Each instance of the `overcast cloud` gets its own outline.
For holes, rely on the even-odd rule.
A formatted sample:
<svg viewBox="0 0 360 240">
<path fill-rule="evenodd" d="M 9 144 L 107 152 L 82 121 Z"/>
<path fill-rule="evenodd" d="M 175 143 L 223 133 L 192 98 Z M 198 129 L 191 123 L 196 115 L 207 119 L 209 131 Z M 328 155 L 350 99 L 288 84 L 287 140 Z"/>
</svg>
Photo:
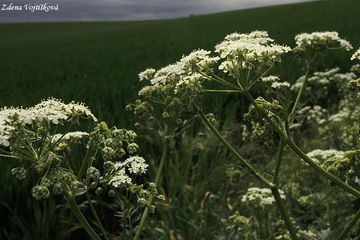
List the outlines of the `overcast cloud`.
<svg viewBox="0 0 360 240">
<path fill-rule="evenodd" d="M 302 2 L 307 0 L 46 0 L 48 1 L 30 0 L 26 1 L 22 0 L 1 0 L 1 7 L 11 8 L 11 2 L 13 6 L 11 10 L 5 10 L 1 9 L 0 14 L 0 22 L 14 22 L 47 21 L 98 21 L 121 20 L 135 20 L 156 19 L 185 17 L 185 16 L 233 10 L 273 5 Z M 45 3 L 49 6 L 58 4 L 58 11 L 52 11 L 46 12 L 39 10 L 31 12 L 25 8 L 25 4 L 29 4 L 33 5 Z M 21 6 L 22 10 L 15 10 L 16 6 Z"/>
</svg>

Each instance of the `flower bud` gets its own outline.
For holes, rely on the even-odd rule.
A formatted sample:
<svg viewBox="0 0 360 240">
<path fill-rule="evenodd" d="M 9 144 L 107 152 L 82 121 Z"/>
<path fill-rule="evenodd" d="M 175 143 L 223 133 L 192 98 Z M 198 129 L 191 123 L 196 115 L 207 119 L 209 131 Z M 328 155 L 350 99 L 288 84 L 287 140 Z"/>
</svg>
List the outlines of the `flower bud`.
<svg viewBox="0 0 360 240">
<path fill-rule="evenodd" d="M 142 206 L 146 206 L 147 204 L 147 200 L 144 198 L 139 198 L 137 202 L 138 202 L 138 204 Z"/>
<path fill-rule="evenodd" d="M 61 184 L 59 183 L 57 183 L 53 185 L 52 191 L 54 195 L 58 195 L 62 194 L 63 190 Z"/>
<path fill-rule="evenodd" d="M 115 150 L 110 147 L 105 147 L 102 149 L 103 155 L 103 159 L 104 157 L 105 161 L 109 161 L 114 159 L 115 155 Z"/>
<path fill-rule="evenodd" d="M 114 167 L 114 163 L 110 161 L 105 161 L 103 165 L 104 165 L 104 170 L 107 171 L 111 171 Z"/>
<path fill-rule="evenodd" d="M 93 167 L 89 167 L 87 171 L 87 177 L 90 179 L 95 179 L 95 180 L 99 178 L 100 174 L 100 172 L 97 168 Z"/>
<path fill-rule="evenodd" d="M 38 185 L 34 187 L 33 187 L 31 192 L 33 197 L 38 200 L 43 199 L 45 199 L 49 197 L 50 193 L 47 187 L 39 185 Z"/>
<path fill-rule="evenodd" d="M 113 190 L 109 190 L 108 195 L 108 196 L 112 198 L 115 197 L 115 191 Z"/>
<path fill-rule="evenodd" d="M 98 187 L 95 191 L 96 196 L 97 195 L 101 195 L 103 192 L 103 188 L 102 187 Z"/>
<path fill-rule="evenodd" d="M 70 184 L 70 188 L 72 192 L 76 195 L 80 195 L 86 192 L 86 186 L 82 183 L 78 181 L 74 181 Z"/>
<path fill-rule="evenodd" d="M 129 154 L 133 154 L 137 152 L 139 148 L 139 146 L 135 143 L 131 143 L 127 146 L 127 150 Z"/>
<path fill-rule="evenodd" d="M 26 169 L 25 169 L 21 167 L 16 167 L 18 168 L 13 168 L 11 171 L 12 175 L 13 175 L 20 180 L 24 179 L 26 176 L 26 171 L 27 173 Z"/>
</svg>

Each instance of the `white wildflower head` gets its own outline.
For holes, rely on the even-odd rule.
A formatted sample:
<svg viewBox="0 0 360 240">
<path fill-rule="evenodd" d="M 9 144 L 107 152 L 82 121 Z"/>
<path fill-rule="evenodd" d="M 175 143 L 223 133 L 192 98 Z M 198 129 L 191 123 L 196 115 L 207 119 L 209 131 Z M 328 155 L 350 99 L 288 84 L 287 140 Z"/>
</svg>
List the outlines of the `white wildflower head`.
<svg viewBox="0 0 360 240">
<path fill-rule="evenodd" d="M 224 41 L 215 46 L 216 51 L 223 60 L 219 67 L 220 70 L 233 76 L 235 76 L 235 72 L 241 69 L 255 69 L 260 67 L 262 68 L 271 66 L 275 62 L 280 61 L 280 56 L 285 53 L 291 50 L 289 47 L 275 44 L 273 39 L 269 38 L 267 32 L 261 31 L 257 31 L 247 34 L 233 33 L 226 36 Z"/>
<path fill-rule="evenodd" d="M 113 166 L 112 164 L 111 170 L 108 176 L 109 178 L 109 184 L 116 188 L 132 184 L 131 174 L 139 174 L 137 175 L 145 174 L 148 167 L 148 165 L 145 160 L 144 158 L 138 156 L 134 156 L 129 158 L 128 158 L 124 161 L 120 162 L 122 161 L 116 162 Z"/>
<path fill-rule="evenodd" d="M 76 131 L 74 132 L 70 132 L 63 134 L 56 134 L 53 136 L 52 137 L 51 141 L 53 142 L 51 143 L 68 142 L 74 142 L 80 140 L 89 136 L 89 133 L 80 131 Z"/>
<path fill-rule="evenodd" d="M 275 89 L 290 88 L 290 84 L 287 82 L 273 82 L 271 85 L 271 87 Z"/>
<path fill-rule="evenodd" d="M 275 203 L 275 199 L 272 194 L 271 189 L 267 188 L 261 188 L 253 187 L 248 189 L 245 195 L 243 196 L 241 201 L 251 207 L 258 208 L 265 208 L 271 206 Z M 285 199 L 284 191 L 280 190 L 279 189 L 280 195 L 281 199 Z"/>
<path fill-rule="evenodd" d="M 155 69 L 149 68 L 144 71 L 140 73 L 139 73 L 138 77 L 139 76 L 140 81 L 147 80 L 148 80 L 152 79 L 156 71 Z"/>
<path fill-rule="evenodd" d="M 89 119 L 94 122 L 98 120 L 84 104 L 73 102 L 66 104 L 59 100 L 51 98 L 41 102 L 33 107 L 25 108 L 4 108 L 0 110 L 0 145 L 9 146 L 9 140 L 14 137 L 14 131 L 27 126 L 38 129 L 42 127 L 49 127 L 52 125 L 62 125 L 76 121 L 81 118 Z"/>
<path fill-rule="evenodd" d="M 109 182 L 109 184 L 116 188 L 122 187 L 125 186 L 130 185 L 132 182 L 131 178 L 126 174 L 125 169 L 119 169 L 114 173 Z"/>
<path fill-rule="evenodd" d="M 194 107 L 194 103 L 199 99 L 203 90 L 202 84 L 205 78 L 200 72 L 207 72 L 212 71 L 214 65 L 220 59 L 217 57 L 212 57 L 210 51 L 199 49 L 192 52 L 188 55 L 183 56 L 180 60 L 173 64 L 164 67 L 158 70 L 148 69 L 139 74 L 140 80 L 148 80 L 148 84 L 141 89 L 138 94 L 140 99 L 133 104 L 128 105 L 129 109 L 134 111 L 136 115 L 149 119 L 149 114 L 154 105 L 160 104 L 163 108 L 165 106 L 162 117 L 168 118 L 174 116 L 178 117 L 184 112 L 192 111 Z"/>
<path fill-rule="evenodd" d="M 314 161 L 318 163 L 322 163 L 330 158 L 335 157 L 340 157 L 344 155 L 344 152 L 339 150 L 331 149 L 325 150 L 317 149 L 307 153 L 307 156 L 314 160 Z"/>
<path fill-rule="evenodd" d="M 279 82 L 280 80 L 281 79 L 277 76 L 269 75 L 271 76 L 263 77 L 262 76 L 261 80 L 266 83 L 268 83 Z"/>
<path fill-rule="evenodd" d="M 72 102 L 67 104 L 55 99 L 48 99 L 33 107 L 25 108 L 5 108 L 0 111 L 0 142 L 2 146 L 7 147 L 9 152 L 6 156 L 20 160 L 25 160 L 22 167 L 13 168 L 11 173 L 19 179 L 23 179 L 34 170 L 40 178 L 32 189 L 32 195 L 37 199 L 44 199 L 49 197 L 51 193 L 56 195 L 65 194 L 75 197 L 96 188 L 95 193 L 100 194 L 104 189 L 108 189 L 110 195 L 116 194 L 113 188 L 121 187 L 127 189 L 130 185 L 139 190 L 143 187 L 132 182 L 132 174 L 140 175 L 146 173 L 147 165 L 143 158 L 133 155 L 137 153 L 139 147 L 135 142 L 136 134 L 133 130 L 119 129 L 115 127 L 109 128 L 105 122 L 97 123 L 92 131 L 69 131 L 81 123 L 79 119 L 88 119 L 90 123 L 97 122 L 96 118 L 85 105 Z M 70 159 L 74 159 L 73 152 L 80 153 L 80 160 L 87 164 L 88 168 L 73 168 L 73 164 L 69 164 Z M 104 161 L 103 168 L 95 168 L 102 165 L 96 161 Z"/>
<path fill-rule="evenodd" d="M 320 50 L 336 48 L 342 48 L 346 50 L 347 51 L 351 50 L 352 48 L 351 44 L 347 41 L 341 38 L 340 38 L 338 33 L 334 31 L 330 32 L 331 31 L 327 31 L 323 32 L 303 33 L 302 33 L 295 36 L 296 46 L 294 49 L 297 52 L 305 52 L 310 49 L 314 50 Z"/>
<path fill-rule="evenodd" d="M 360 48 L 352 55 L 351 60 L 360 60 Z"/>
</svg>

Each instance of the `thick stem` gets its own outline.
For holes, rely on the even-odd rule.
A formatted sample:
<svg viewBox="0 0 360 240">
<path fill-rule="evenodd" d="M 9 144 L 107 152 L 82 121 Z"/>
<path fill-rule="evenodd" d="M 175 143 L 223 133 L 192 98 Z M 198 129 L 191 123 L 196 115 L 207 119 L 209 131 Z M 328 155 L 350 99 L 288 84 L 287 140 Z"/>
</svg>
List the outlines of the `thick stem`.
<svg viewBox="0 0 360 240">
<path fill-rule="evenodd" d="M 359 220 L 360 216 L 360 208 L 355 215 L 351 220 L 349 223 L 337 238 L 337 240 L 342 240 L 346 238 L 352 228 L 356 223 Z"/>
<path fill-rule="evenodd" d="M 278 183 L 279 173 L 280 175 L 280 170 L 282 162 L 282 158 L 285 144 L 284 142 L 284 138 L 282 137 L 280 137 L 279 147 L 278 150 L 276 160 L 276 164 L 274 174 L 273 180 L 274 184 L 276 184 Z"/>
<path fill-rule="evenodd" d="M 139 240 L 141 235 L 142 230 L 145 224 L 147 217 L 149 213 L 149 208 L 152 204 L 155 196 L 151 195 L 148 202 L 148 206 L 146 207 L 145 208 L 141 218 L 140 223 L 137 230 L 135 235 L 134 240 Z M 163 144 L 163 149 L 162 156 L 161 158 L 159 167 L 156 174 L 155 181 L 155 185 L 158 186 L 162 173 L 162 172 L 164 168 L 165 162 L 167 158 L 168 148 L 168 143 L 166 139 L 165 140 Z"/>
<path fill-rule="evenodd" d="M 278 151 L 277 154 L 275 171 L 274 172 L 274 178 L 273 180 L 275 184 L 277 184 L 280 170 L 282 162 L 282 158 L 284 147 L 284 139 L 281 135 Z M 290 115 L 293 115 L 295 112 L 303 94 L 307 82 L 310 69 L 310 64 L 307 64 L 306 69 L 304 80 L 298 92 L 295 102 L 291 111 Z"/>
<path fill-rule="evenodd" d="M 306 67 L 305 77 L 304 78 L 304 82 L 303 82 L 299 91 L 296 98 L 295 102 L 291 111 L 291 115 L 294 114 L 299 103 L 303 94 L 304 90 L 305 89 L 308 78 L 310 67 L 309 63 Z"/>
<path fill-rule="evenodd" d="M 222 142 L 231 153 L 234 154 L 247 170 L 260 180 L 263 184 L 270 188 L 272 192 L 276 202 L 278 208 L 291 236 L 292 239 L 295 240 L 297 239 L 294 228 L 293 227 L 287 212 L 283 204 L 278 191 L 277 187 L 263 176 L 245 159 L 233 148 L 219 132 L 209 121 L 201 110 L 200 108 L 199 111 L 201 117 L 204 122 L 221 142 Z"/>
<path fill-rule="evenodd" d="M 86 193 L 86 197 L 92 213 L 95 218 L 96 221 L 103 235 L 106 240 L 109 240 L 109 237 L 108 239 L 107 234 L 103 226 L 99 217 L 93 204 L 92 203 L 92 202 L 88 193 Z"/>
<path fill-rule="evenodd" d="M 258 172 L 248 161 L 241 156 L 219 132 L 209 121 L 201 110 L 200 108 L 199 111 L 201 117 L 203 121 L 209 128 L 214 134 L 224 145 L 232 154 L 236 156 L 236 157 L 248 171 L 252 174 L 258 179 L 265 185 L 270 188 L 274 187 L 274 184 L 272 183 Z"/>
<path fill-rule="evenodd" d="M 89 146 L 87 150 L 86 154 L 82 162 L 82 164 L 77 177 L 80 178 L 83 176 L 85 172 L 91 157 L 94 147 L 95 147 L 93 142 L 94 141 L 90 140 Z"/>
<path fill-rule="evenodd" d="M 101 240 L 101 239 L 90 225 L 87 221 L 85 217 L 83 215 L 81 211 L 78 207 L 74 198 L 70 196 L 68 200 L 69 200 L 69 204 L 72 211 L 74 215 L 77 219 L 81 225 L 86 231 L 91 238 L 93 240 Z"/>
<path fill-rule="evenodd" d="M 249 92 L 245 92 L 245 95 L 248 99 L 265 119 L 266 119 L 273 128 L 275 130 L 280 134 L 280 137 L 283 137 L 288 146 L 301 158 L 319 173 L 326 177 L 328 179 L 333 183 L 337 185 L 346 191 L 350 193 L 358 198 L 360 198 L 360 192 L 356 189 L 348 185 L 324 169 L 310 158 L 294 143 L 292 139 L 285 134 L 272 120 L 263 109 L 259 107 L 255 100 L 252 97 Z"/>
<path fill-rule="evenodd" d="M 297 239 L 296 231 L 294 228 L 287 211 L 284 205 L 279 192 L 277 188 L 275 187 L 271 189 L 273 196 L 274 196 L 277 207 L 282 217 L 289 232 L 292 239 Z"/>
</svg>

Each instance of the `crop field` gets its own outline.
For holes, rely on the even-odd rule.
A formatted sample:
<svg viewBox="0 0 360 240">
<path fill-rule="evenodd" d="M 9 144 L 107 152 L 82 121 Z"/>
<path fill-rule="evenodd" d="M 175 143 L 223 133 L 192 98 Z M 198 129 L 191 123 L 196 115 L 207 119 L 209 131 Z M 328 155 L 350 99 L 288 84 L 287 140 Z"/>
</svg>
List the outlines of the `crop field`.
<svg viewBox="0 0 360 240">
<path fill-rule="evenodd" d="M 247 189 L 266 185 L 257 175 L 250 172 L 242 165 L 237 165 L 238 157 L 232 154 L 232 150 L 223 146 L 209 130 L 212 122 L 225 138 L 266 178 L 272 178 L 272 169 L 276 167 L 275 156 L 284 150 L 283 164 L 278 181 L 279 189 L 286 189 L 286 208 L 299 233 L 305 233 L 298 239 L 336 239 L 360 206 L 356 190 L 355 197 L 340 188 L 319 174 L 311 173 L 306 164 L 300 164 L 300 158 L 292 150 L 290 146 L 278 151 L 279 139 L 275 131 L 266 133 L 255 140 L 251 138 L 244 140 L 246 116 L 253 117 L 255 122 L 259 116 L 246 115 L 250 102 L 245 95 L 226 93 L 205 93 L 202 102 L 204 111 L 215 113 L 194 119 L 194 124 L 187 126 L 192 120 L 187 112 L 178 118 L 183 121 L 179 133 L 169 134 L 166 153 L 162 150 L 165 141 L 161 141 L 163 128 L 156 137 L 146 131 L 154 129 L 146 115 L 138 116 L 134 110 L 138 105 L 134 104 L 130 110 L 125 108 L 139 97 L 138 93 L 144 84 L 140 82 L 138 74 L 148 68 L 158 69 L 175 62 L 197 49 L 213 50 L 230 32 L 249 33 L 256 30 L 267 31 L 275 43 L 295 47 L 294 35 L 305 32 L 336 31 L 340 37 L 350 42 L 354 49 L 350 51 L 331 51 L 324 56 L 320 54 L 312 64 L 310 76 L 317 71 L 325 71 L 337 67 L 341 73 L 347 73 L 354 64 L 350 59 L 355 50 L 360 47 L 360 0 L 328 0 L 194 16 L 176 19 L 129 22 L 85 22 L 0 24 L 0 108 L 7 106 L 17 106 L 30 107 L 49 97 L 60 99 L 67 103 L 73 101 L 85 103 L 96 117 L 110 126 L 135 130 L 138 134 L 139 154 L 147 160 L 149 165 L 146 174 L 136 178 L 135 182 L 141 183 L 155 181 L 161 158 L 167 158 L 157 186 L 160 194 L 165 196 L 165 200 L 159 197 L 154 214 L 149 214 L 139 239 L 164 239 L 175 240 L 210 239 L 227 240 L 234 239 L 295 239 L 291 232 L 291 223 L 275 220 L 284 216 L 282 211 L 271 210 L 255 211 L 256 207 L 248 209 L 242 205 Z M 19 166 L 16 159 L 0 157 L 0 180 L 2 184 L 0 194 L 0 239 L 90 239 L 83 227 L 72 214 L 68 203 L 62 195 L 39 201 L 31 196 L 32 187 L 39 183 L 39 173 L 20 181 L 11 175 L 11 169 Z M 135 197 L 128 197 L 129 192 L 121 190 L 115 198 L 110 194 L 101 200 L 92 193 L 93 203 L 97 209 L 106 234 L 93 214 L 91 205 L 83 195 L 76 199 L 79 207 L 95 230 L 100 233 L 101 239 L 133 239 L 143 216 L 143 207 L 133 204 Z M 320 125 L 311 125 L 304 120 L 305 125 L 294 133 L 296 142 L 308 152 L 318 148 L 338 148 L 344 152 L 358 148 L 357 142 L 353 145 L 339 141 L 335 132 Z M 270 72 L 292 85 L 304 74 L 306 66 L 292 56 L 285 55 Z M 319 105 L 334 113 L 342 98 L 347 99 L 349 92 L 336 89 L 335 85 L 325 89 L 334 96 L 326 95 L 319 89 L 319 96 L 304 92 L 303 100 L 312 107 Z M 85 147 L 73 151 L 70 161 L 78 170 L 82 164 L 78 161 Z M 350 238 L 342 239 L 359 239 L 360 229 L 359 220 L 347 233 Z M 348 175 L 354 171 L 358 182 L 360 163 L 340 168 Z M 352 118 L 346 124 L 358 127 L 358 122 Z M 177 120 L 167 122 L 168 126 L 178 126 Z M 360 129 L 342 129 L 339 134 Z M 210 124 L 206 127 L 202 124 L 207 118 Z M 327 131 L 331 133 L 327 137 L 321 136 Z M 258 93 L 261 86 L 251 91 Z M 350 182 L 340 176 L 339 180 Z M 193 96 L 184 90 L 184 95 Z M 177 117 L 176 113 L 165 113 Z M 331 174 L 337 175 L 329 168 Z"/>
<path fill-rule="evenodd" d="M 234 32 L 249 32 L 255 30 L 266 30 L 279 43 L 294 45 L 293 36 L 298 33 L 326 30 L 336 31 L 355 45 L 360 41 L 360 36 L 352 30 L 360 28 L 358 0 L 334 1 L 313 2 L 283 6 L 237 11 L 201 16 L 195 16 L 181 19 L 137 22 L 61 23 L 4 24 L 0 25 L 1 39 L 1 71 L 0 102 L 1 106 L 12 105 L 30 105 L 50 96 L 68 100 L 75 100 L 85 102 L 103 119 L 113 123 L 130 124 L 127 120 L 132 115 L 123 111 L 125 105 L 135 99 L 139 87 L 137 74 L 147 67 L 157 68 L 173 62 L 181 56 L 199 48 L 210 50 L 228 34 Z M 346 67 L 350 63 L 338 58 L 332 62 Z M 290 77 L 298 77 L 296 70 L 290 70 L 284 67 L 282 71 L 291 71 Z"/>
</svg>

